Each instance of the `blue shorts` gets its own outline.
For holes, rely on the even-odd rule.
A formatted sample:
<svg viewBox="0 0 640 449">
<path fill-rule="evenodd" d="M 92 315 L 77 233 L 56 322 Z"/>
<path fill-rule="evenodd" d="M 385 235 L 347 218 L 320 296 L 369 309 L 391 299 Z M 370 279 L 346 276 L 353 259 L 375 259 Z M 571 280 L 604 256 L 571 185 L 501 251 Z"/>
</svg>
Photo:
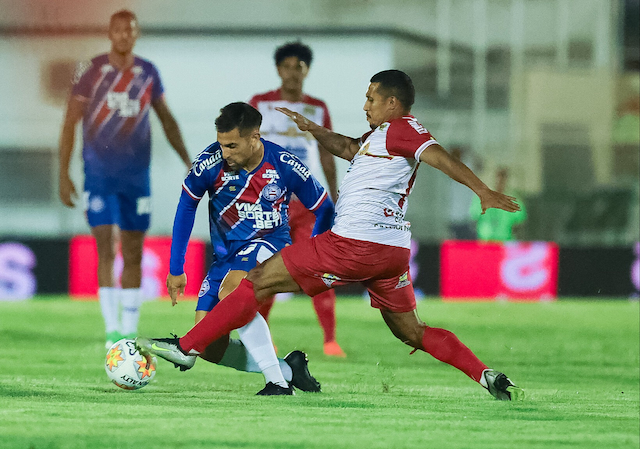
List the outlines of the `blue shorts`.
<svg viewBox="0 0 640 449">
<path fill-rule="evenodd" d="M 218 294 L 221 282 L 229 271 L 235 270 L 248 271 L 269 258 L 274 254 L 286 246 L 287 242 L 283 240 L 272 238 L 268 241 L 263 238 L 259 238 L 250 241 L 239 249 L 236 254 L 227 259 L 227 261 L 213 264 L 202 283 L 198 296 L 197 310 L 211 311 L 219 302 Z"/>
<path fill-rule="evenodd" d="M 145 174 L 139 177 L 128 179 L 99 177 L 86 174 L 83 200 L 87 221 L 91 227 L 103 225 L 118 225 L 122 230 L 131 231 L 146 231 L 150 225 L 151 201 L 149 175 Z"/>
</svg>

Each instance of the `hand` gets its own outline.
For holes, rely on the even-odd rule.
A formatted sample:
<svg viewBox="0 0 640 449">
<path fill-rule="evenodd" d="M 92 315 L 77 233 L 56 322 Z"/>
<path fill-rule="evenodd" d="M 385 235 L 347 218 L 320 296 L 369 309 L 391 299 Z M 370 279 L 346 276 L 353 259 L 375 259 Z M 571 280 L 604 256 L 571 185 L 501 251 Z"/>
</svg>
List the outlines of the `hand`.
<svg viewBox="0 0 640 449">
<path fill-rule="evenodd" d="M 166 282 L 167 290 L 171 298 L 172 302 L 172 306 L 176 306 L 177 302 L 178 295 L 184 296 L 184 293 L 187 282 L 187 278 L 185 273 L 175 276 L 169 273 L 167 276 Z"/>
<path fill-rule="evenodd" d="M 275 109 L 280 112 L 281 112 L 291 118 L 296 124 L 301 131 L 307 131 L 310 129 L 312 122 L 308 119 L 302 115 L 298 113 L 292 111 L 287 108 L 281 107 L 276 107 Z"/>
<path fill-rule="evenodd" d="M 61 175 L 59 183 L 59 196 L 61 200 L 64 205 L 71 208 L 75 207 L 75 202 L 78 198 L 77 192 L 73 183 L 69 177 L 62 177 Z"/>
<path fill-rule="evenodd" d="M 483 215 L 488 208 L 496 208 L 504 210 L 508 212 L 515 212 L 520 210 L 520 206 L 516 201 L 515 197 L 510 196 L 488 189 L 479 194 L 481 203 L 482 213 Z"/>
</svg>

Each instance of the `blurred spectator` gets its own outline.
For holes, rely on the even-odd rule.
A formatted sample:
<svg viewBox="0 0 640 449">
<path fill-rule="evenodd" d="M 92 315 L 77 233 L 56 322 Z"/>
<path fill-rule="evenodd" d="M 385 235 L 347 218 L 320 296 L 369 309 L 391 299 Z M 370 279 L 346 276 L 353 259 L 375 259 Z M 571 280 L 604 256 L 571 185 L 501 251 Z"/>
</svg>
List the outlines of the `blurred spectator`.
<svg viewBox="0 0 640 449">
<path fill-rule="evenodd" d="M 470 211 L 471 218 L 477 222 L 476 230 L 478 239 L 485 241 L 509 241 L 514 239 L 514 235 L 517 236 L 519 227 L 527 218 L 525 207 L 520 198 L 517 201 L 522 210 L 511 213 L 494 208 L 488 209 L 482 215 L 480 202 L 477 196 L 472 199 Z M 507 193 L 507 189 L 509 173 L 507 167 L 498 167 L 496 174 L 496 191 L 502 193 Z"/>
</svg>

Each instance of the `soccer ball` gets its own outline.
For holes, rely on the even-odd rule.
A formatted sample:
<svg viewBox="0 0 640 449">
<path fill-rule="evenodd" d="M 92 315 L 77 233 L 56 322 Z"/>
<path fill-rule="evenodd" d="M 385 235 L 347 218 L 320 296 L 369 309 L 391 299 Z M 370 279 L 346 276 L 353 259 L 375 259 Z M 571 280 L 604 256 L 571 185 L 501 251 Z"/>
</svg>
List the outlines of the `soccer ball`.
<svg viewBox="0 0 640 449">
<path fill-rule="evenodd" d="M 108 376 L 114 384 L 121 388 L 128 390 L 134 390 L 139 389 L 145 386 L 155 377 L 156 369 L 156 361 L 155 357 L 140 354 L 136 348 L 134 340 L 128 339 L 121 339 L 111 346 L 106 355 L 105 370 Z"/>
</svg>

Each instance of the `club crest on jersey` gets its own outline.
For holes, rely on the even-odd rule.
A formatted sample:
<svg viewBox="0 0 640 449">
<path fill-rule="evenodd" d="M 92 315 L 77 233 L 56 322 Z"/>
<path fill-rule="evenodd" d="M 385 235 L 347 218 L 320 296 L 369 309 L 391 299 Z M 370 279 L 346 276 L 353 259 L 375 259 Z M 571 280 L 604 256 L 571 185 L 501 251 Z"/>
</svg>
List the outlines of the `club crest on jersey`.
<svg viewBox="0 0 640 449">
<path fill-rule="evenodd" d="M 210 285 L 209 280 L 207 275 L 203 281 L 200 289 L 198 295 L 199 298 L 204 296 L 210 289 Z"/>
<path fill-rule="evenodd" d="M 399 281 L 395 288 L 395 289 L 399 289 L 410 285 L 409 275 L 408 271 L 404 273 L 399 277 Z"/>
<path fill-rule="evenodd" d="M 324 273 L 321 277 L 322 281 L 324 282 L 327 287 L 331 287 L 334 282 L 339 281 L 342 279 L 337 276 L 329 273 Z"/>
<path fill-rule="evenodd" d="M 282 197 L 283 191 L 277 184 L 273 183 L 268 183 L 270 184 L 265 185 L 262 190 L 261 195 L 264 199 L 268 201 L 273 202 L 277 200 Z"/>
</svg>

